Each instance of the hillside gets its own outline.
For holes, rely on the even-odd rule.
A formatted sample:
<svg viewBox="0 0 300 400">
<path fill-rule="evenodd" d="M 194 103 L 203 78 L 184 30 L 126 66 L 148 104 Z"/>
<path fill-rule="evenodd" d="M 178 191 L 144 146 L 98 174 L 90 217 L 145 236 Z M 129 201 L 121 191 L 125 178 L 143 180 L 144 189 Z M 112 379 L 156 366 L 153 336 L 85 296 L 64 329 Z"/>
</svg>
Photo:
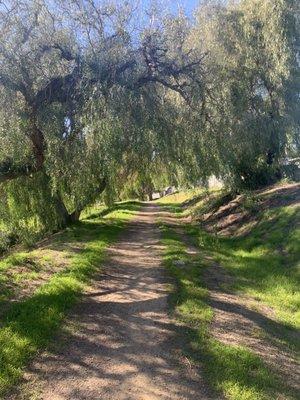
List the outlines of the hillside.
<svg viewBox="0 0 300 400">
<path fill-rule="evenodd" d="M 166 246 L 165 263 L 177 283 L 174 304 L 177 316 L 191 327 L 189 357 L 192 362 L 200 363 L 205 370 L 212 385 L 230 399 L 284 399 L 297 398 L 299 366 L 296 361 L 300 346 L 299 278 L 300 242 L 300 184 L 281 184 L 235 197 L 221 191 L 197 191 L 176 194 L 160 200 L 173 217 L 173 225 L 169 216 L 163 230 L 164 242 Z"/>
</svg>

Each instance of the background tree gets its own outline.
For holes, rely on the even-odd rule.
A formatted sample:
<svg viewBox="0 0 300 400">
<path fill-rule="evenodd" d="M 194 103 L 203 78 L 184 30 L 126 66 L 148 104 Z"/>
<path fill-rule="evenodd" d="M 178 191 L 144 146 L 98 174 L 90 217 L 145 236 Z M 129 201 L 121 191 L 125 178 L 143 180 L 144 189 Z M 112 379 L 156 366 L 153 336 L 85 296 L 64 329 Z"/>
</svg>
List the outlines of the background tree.
<svg viewBox="0 0 300 400">
<path fill-rule="evenodd" d="M 292 45 L 296 31 L 294 23 L 295 11 L 295 3 L 290 1 L 243 0 L 237 3 L 231 3 L 225 6 L 219 2 L 211 3 L 200 8 L 197 15 L 197 23 L 191 37 L 201 52 L 207 52 L 206 65 L 207 75 L 205 97 L 205 111 L 206 128 L 209 133 L 207 145 L 214 149 L 214 156 L 217 163 L 216 173 L 236 187 L 255 187 L 272 182 L 281 176 L 280 163 L 286 151 L 289 132 L 298 131 L 299 121 L 292 120 L 290 106 L 299 111 L 299 96 L 294 84 L 295 69 L 299 71 L 299 66 L 295 62 L 296 52 Z M 286 89 L 293 86 L 294 99 L 286 97 Z"/>
</svg>

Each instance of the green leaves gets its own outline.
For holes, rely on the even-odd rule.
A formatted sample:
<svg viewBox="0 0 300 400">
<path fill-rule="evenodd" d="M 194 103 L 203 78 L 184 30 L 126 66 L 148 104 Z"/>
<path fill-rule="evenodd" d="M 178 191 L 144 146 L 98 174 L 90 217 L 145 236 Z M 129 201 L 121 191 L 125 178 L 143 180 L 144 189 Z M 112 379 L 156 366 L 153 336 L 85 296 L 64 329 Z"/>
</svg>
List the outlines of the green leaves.
<svg viewBox="0 0 300 400">
<path fill-rule="evenodd" d="M 112 6 L 84 0 L 59 2 L 31 0 L 25 3 L 17 1 L 13 9 L 0 6 L 0 182 L 16 180 L 16 185 L 3 183 L 3 197 L 22 198 L 26 204 L 18 207 L 28 213 L 24 220 L 32 219 L 46 229 L 52 229 L 59 220 L 52 211 L 52 205 L 59 196 L 67 213 L 80 210 L 99 196 L 102 181 L 106 182 L 106 200 L 110 202 L 128 195 L 144 196 L 146 191 L 159 190 L 171 184 L 185 186 L 205 184 L 213 174 L 235 189 L 252 188 L 272 182 L 281 176 L 281 158 L 290 152 L 295 156 L 299 149 L 299 69 L 296 62 L 296 46 L 299 40 L 292 1 L 246 0 L 221 5 L 214 1 L 200 6 L 195 23 L 181 12 L 176 15 L 161 13 L 152 7 L 151 20 L 142 22 L 136 31 L 134 1 Z M 43 173 L 46 178 L 40 183 L 37 173 Z M 21 181 L 25 195 L 19 196 Z M 48 201 L 49 211 L 43 212 Z M 33 207 L 32 198 L 37 201 Z"/>
</svg>

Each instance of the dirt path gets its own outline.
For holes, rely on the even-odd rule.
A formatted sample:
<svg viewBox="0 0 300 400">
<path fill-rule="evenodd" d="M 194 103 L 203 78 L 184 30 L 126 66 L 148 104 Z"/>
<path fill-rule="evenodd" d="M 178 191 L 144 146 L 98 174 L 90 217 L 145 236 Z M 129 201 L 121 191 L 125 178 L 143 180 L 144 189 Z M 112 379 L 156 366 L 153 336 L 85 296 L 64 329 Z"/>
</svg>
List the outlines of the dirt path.
<svg viewBox="0 0 300 400">
<path fill-rule="evenodd" d="M 199 373 L 186 363 L 179 362 L 180 346 L 176 338 L 177 325 L 167 315 L 168 282 L 160 262 L 159 230 L 154 220 L 160 213 L 155 205 L 147 205 L 129 226 L 117 243 L 109 249 L 109 257 L 102 273 L 95 277 L 93 285 L 73 312 L 69 322 L 69 333 L 54 352 L 41 355 L 32 365 L 18 394 L 14 393 L 10 399 L 61 400 L 101 400 L 204 400 L 209 399 L 208 390 Z"/>
</svg>

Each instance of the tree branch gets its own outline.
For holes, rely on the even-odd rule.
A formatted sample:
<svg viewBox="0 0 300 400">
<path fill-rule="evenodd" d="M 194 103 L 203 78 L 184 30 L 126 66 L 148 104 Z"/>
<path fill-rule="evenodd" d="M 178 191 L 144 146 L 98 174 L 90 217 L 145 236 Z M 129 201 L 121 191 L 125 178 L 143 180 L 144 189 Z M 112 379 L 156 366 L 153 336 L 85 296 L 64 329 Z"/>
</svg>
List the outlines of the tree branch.
<svg viewBox="0 0 300 400">
<path fill-rule="evenodd" d="M 34 162 L 29 162 L 22 165 L 14 165 L 13 161 L 10 159 L 8 159 L 0 163 L 0 183 L 2 183 L 6 181 L 12 180 L 22 176 L 28 176 L 32 174 L 37 172 L 42 169 L 42 166 L 37 167 Z"/>
<path fill-rule="evenodd" d="M 24 96 L 26 92 L 26 90 L 25 85 L 21 83 L 17 83 L 11 80 L 8 76 L 1 72 L 0 75 L 0 84 L 1 84 L 6 88 L 11 90 L 21 92 Z"/>
<path fill-rule="evenodd" d="M 35 107 L 39 108 L 46 103 L 50 104 L 56 101 L 65 102 L 70 98 L 70 95 L 75 86 L 78 73 L 78 69 L 74 67 L 74 70 L 69 74 L 63 77 L 56 77 L 51 79 L 49 83 L 36 94 L 35 99 Z"/>
</svg>

